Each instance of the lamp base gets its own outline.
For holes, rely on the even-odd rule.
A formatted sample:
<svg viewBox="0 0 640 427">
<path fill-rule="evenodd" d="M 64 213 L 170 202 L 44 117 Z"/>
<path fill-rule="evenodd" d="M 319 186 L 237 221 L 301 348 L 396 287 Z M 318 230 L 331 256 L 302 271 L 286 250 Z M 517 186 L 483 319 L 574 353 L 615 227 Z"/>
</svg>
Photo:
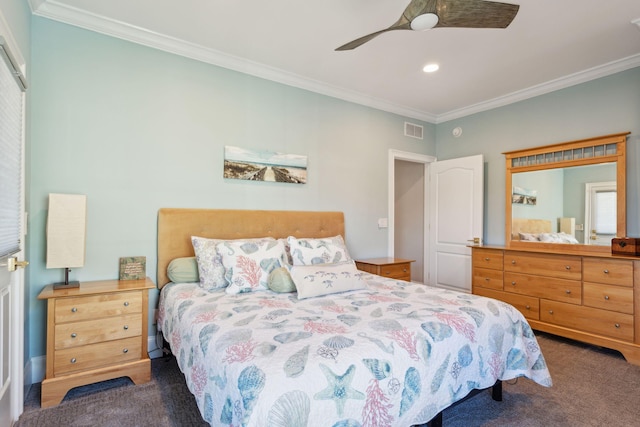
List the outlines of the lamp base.
<svg viewBox="0 0 640 427">
<path fill-rule="evenodd" d="M 54 290 L 65 289 L 79 288 L 81 282 L 77 281 L 70 281 L 68 282 L 61 282 L 55 283 L 53 284 L 53 288 Z"/>
</svg>

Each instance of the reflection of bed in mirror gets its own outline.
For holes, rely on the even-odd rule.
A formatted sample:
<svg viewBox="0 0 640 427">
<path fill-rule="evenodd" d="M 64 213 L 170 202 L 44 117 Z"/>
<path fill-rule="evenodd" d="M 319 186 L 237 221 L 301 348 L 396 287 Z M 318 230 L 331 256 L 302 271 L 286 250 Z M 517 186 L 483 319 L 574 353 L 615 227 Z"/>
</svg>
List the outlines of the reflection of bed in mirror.
<svg viewBox="0 0 640 427">
<path fill-rule="evenodd" d="M 573 218 L 559 218 L 559 232 L 554 232 L 551 221 L 546 219 L 512 218 L 512 240 L 532 242 L 555 243 L 580 244 L 571 231 L 576 226 L 572 226 Z"/>
</svg>

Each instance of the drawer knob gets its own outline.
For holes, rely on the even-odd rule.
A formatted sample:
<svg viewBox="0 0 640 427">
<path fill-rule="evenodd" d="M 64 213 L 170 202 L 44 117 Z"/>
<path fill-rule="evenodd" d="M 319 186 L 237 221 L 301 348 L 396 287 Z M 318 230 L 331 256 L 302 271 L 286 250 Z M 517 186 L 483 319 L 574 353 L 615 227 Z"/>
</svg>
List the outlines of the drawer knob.
<svg viewBox="0 0 640 427">
<path fill-rule="evenodd" d="M 490 261 L 490 258 L 489 257 L 485 257 L 484 260 L 486 261 Z"/>
<path fill-rule="evenodd" d="M 389 275 L 390 273 L 390 271 L 386 271 L 385 273 L 384 271 L 384 274 Z M 125 303 L 126 306 L 128 303 Z"/>
<path fill-rule="evenodd" d="M 485 281 L 489 282 L 491 280 L 489 279 L 491 278 L 487 277 L 486 276 Z"/>
<path fill-rule="evenodd" d="M 128 349 L 126 348 L 124 348 L 123 351 L 123 353 L 128 353 Z"/>
<path fill-rule="evenodd" d="M 70 363 L 75 364 L 77 360 L 75 359 L 77 358 L 72 358 L 70 361 Z"/>
<path fill-rule="evenodd" d="M 609 274 L 609 270 L 608 269 L 604 269 L 606 270 L 603 270 L 604 275 L 605 274 Z"/>
<path fill-rule="evenodd" d="M 570 265 L 566 265 L 565 268 L 566 270 L 570 270 L 571 268 L 571 266 Z"/>
<path fill-rule="evenodd" d="M 530 310 L 530 305 L 527 305 L 525 306 L 527 310 Z"/>
<path fill-rule="evenodd" d="M 513 281 L 512 280 L 511 285 L 515 286 L 517 284 L 515 283 L 517 282 Z"/>
<path fill-rule="evenodd" d="M 129 306 L 129 302 L 127 300 L 125 303 L 124 301 L 124 306 L 127 307 Z"/>
<path fill-rule="evenodd" d="M 76 311 L 77 313 L 77 308 L 75 307 L 74 306 L 71 310 L 71 312 L 75 313 Z"/>
<path fill-rule="evenodd" d="M 77 336 L 77 334 L 76 333 L 72 333 L 71 336 L 71 338 L 76 338 Z"/>
<path fill-rule="evenodd" d="M 404 267 L 403 272 L 405 272 L 406 274 L 407 270 L 406 267 L 405 269 Z"/>
<path fill-rule="evenodd" d="M 617 323 L 614 325 L 616 326 L 614 327 L 619 329 L 620 328 L 620 324 L 618 323 Z"/>
<path fill-rule="evenodd" d="M 605 295 L 604 298 L 605 300 L 609 300 L 610 297 L 607 295 Z"/>
<path fill-rule="evenodd" d="M 549 310 L 549 314 L 553 314 L 553 310 Z"/>
<path fill-rule="evenodd" d="M 129 328 L 128 325 L 124 325 L 123 329 L 126 330 L 130 329 Z"/>
<path fill-rule="evenodd" d="M 515 259 L 514 261 L 513 259 L 511 262 L 512 265 L 515 265 L 516 263 Z"/>
<path fill-rule="evenodd" d="M 566 295 L 567 294 L 571 294 L 571 290 L 565 290 Z"/>
</svg>

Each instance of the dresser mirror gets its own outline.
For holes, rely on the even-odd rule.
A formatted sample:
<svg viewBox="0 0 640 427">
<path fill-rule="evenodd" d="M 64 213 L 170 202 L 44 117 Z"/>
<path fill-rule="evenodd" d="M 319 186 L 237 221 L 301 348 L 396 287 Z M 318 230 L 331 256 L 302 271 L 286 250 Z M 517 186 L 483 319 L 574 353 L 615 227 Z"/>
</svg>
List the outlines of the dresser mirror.
<svg viewBox="0 0 640 427">
<path fill-rule="evenodd" d="M 502 153 L 506 156 L 506 188 L 505 239 L 507 247 L 546 250 L 558 250 L 564 252 L 610 252 L 612 237 L 622 237 L 626 235 L 626 139 L 629 132 Z"/>
</svg>

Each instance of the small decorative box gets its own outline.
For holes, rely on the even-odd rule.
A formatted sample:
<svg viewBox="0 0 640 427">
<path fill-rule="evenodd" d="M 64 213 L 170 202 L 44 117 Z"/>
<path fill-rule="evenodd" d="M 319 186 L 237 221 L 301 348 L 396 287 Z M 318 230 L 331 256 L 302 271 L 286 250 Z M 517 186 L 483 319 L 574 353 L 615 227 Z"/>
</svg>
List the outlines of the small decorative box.
<svg viewBox="0 0 640 427">
<path fill-rule="evenodd" d="M 635 238 L 626 237 L 622 238 L 612 238 L 611 248 L 612 254 L 635 256 L 640 255 L 640 238 Z"/>
</svg>

